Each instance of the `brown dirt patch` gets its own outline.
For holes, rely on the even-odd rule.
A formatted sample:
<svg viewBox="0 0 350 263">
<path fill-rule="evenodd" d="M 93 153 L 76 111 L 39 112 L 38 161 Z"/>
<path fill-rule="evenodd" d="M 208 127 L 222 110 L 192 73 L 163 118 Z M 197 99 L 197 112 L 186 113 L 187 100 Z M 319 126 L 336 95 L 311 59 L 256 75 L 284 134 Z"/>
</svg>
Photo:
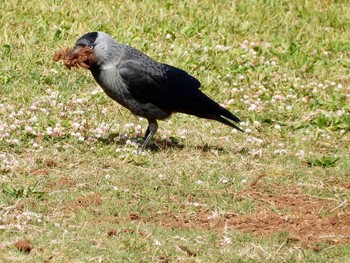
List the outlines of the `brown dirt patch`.
<svg viewBox="0 0 350 263">
<path fill-rule="evenodd" d="M 80 196 L 75 199 L 69 206 L 74 209 L 89 208 L 93 209 L 102 205 L 102 199 L 100 195 L 98 194 L 89 194 L 91 195 L 84 196 Z"/>
<path fill-rule="evenodd" d="M 117 234 L 117 231 L 114 229 L 110 229 L 107 233 L 108 238 L 109 237 L 118 235 Z"/>
<path fill-rule="evenodd" d="M 45 166 L 50 167 L 57 167 L 58 165 L 58 164 L 55 160 L 51 159 L 45 159 L 44 162 Z"/>
<path fill-rule="evenodd" d="M 59 50 L 54 53 L 53 59 L 54 61 L 58 61 L 62 60 L 68 69 L 70 69 L 74 67 L 90 68 L 96 61 L 96 59 L 93 53 L 93 49 L 87 46 L 82 48 L 77 52 L 73 52 L 73 50 L 68 48 Z"/>
<path fill-rule="evenodd" d="M 280 189 L 274 193 L 260 188 L 259 190 L 237 194 L 243 198 L 248 198 L 252 199 L 257 203 L 255 211 L 248 214 L 240 215 L 230 212 L 219 214 L 209 210 L 203 209 L 196 214 L 189 216 L 185 216 L 186 213 L 176 214 L 170 211 L 159 212 L 153 216 L 142 220 L 146 222 L 155 222 L 165 227 L 174 228 L 200 228 L 221 231 L 225 229 L 234 230 L 251 233 L 262 236 L 269 236 L 279 232 L 284 232 L 288 233 L 288 241 L 299 241 L 306 245 L 316 242 L 325 242 L 334 244 L 339 243 L 346 243 L 350 242 L 350 211 L 347 202 L 339 202 L 335 200 L 323 198 L 302 194 L 297 190 L 292 190 Z M 257 186 L 256 182 L 253 187 Z"/>
<path fill-rule="evenodd" d="M 288 241 L 301 241 L 305 244 L 317 242 L 340 243 L 346 243 L 350 242 L 350 210 L 347 200 L 341 202 L 338 200 L 330 198 L 325 198 L 304 194 L 302 190 L 297 188 L 291 189 L 287 189 L 278 185 L 268 186 L 261 181 L 266 175 L 263 174 L 257 177 L 256 181 L 251 184 L 251 190 L 240 194 L 244 198 L 250 198 L 254 200 L 258 203 L 258 207 L 254 213 L 245 215 L 236 216 L 231 218 L 225 222 L 226 226 L 232 229 L 236 229 L 243 232 L 249 232 L 264 236 L 271 235 L 277 232 L 286 232 L 290 235 Z"/>
<path fill-rule="evenodd" d="M 29 172 L 30 175 L 39 175 L 37 176 L 43 175 L 47 175 L 49 174 L 49 170 L 47 169 L 31 169 Z"/>
<path fill-rule="evenodd" d="M 61 178 L 55 181 L 49 182 L 47 185 L 47 186 L 50 190 L 65 189 L 75 187 L 77 185 L 77 181 L 76 180 L 71 178 L 61 177 Z"/>
<path fill-rule="evenodd" d="M 29 241 L 25 240 L 21 240 L 15 243 L 15 247 L 22 252 L 29 253 L 30 253 L 30 252 L 33 248 L 33 246 Z"/>
<path fill-rule="evenodd" d="M 132 212 L 131 214 L 130 212 L 129 218 L 130 216 L 130 220 L 135 221 L 136 220 L 140 220 L 141 219 L 138 213 L 134 212 Z"/>
</svg>

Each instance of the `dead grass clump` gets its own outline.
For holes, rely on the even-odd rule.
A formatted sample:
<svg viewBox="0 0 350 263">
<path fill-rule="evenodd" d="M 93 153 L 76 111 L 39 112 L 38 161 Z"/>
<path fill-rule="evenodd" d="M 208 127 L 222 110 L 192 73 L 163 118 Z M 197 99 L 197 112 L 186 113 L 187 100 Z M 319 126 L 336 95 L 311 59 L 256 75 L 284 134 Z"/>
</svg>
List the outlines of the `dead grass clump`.
<svg viewBox="0 0 350 263">
<path fill-rule="evenodd" d="M 135 221 L 135 220 L 139 220 L 140 218 L 139 214 L 135 212 L 131 213 L 130 213 L 129 217 L 130 215 L 130 220 Z"/>
<path fill-rule="evenodd" d="M 118 235 L 117 234 L 117 231 L 114 229 L 110 229 L 107 233 L 108 238 L 109 237 Z"/>
<path fill-rule="evenodd" d="M 69 48 L 63 49 L 56 51 L 53 57 L 53 61 L 58 61 L 63 60 L 64 63 L 68 69 L 70 69 L 74 67 L 80 68 L 80 67 L 89 69 L 96 61 L 96 59 L 93 53 L 93 48 L 89 47 L 85 46 L 87 47 L 83 47 L 77 52 L 73 52 L 73 50 Z"/>
<path fill-rule="evenodd" d="M 102 199 L 100 195 L 101 194 L 92 194 L 85 196 L 81 196 L 76 199 L 72 202 L 71 207 L 73 207 L 75 209 L 89 208 L 93 209 L 102 205 Z"/>
<path fill-rule="evenodd" d="M 30 252 L 33 248 L 33 246 L 29 241 L 25 240 L 21 240 L 15 243 L 15 247 L 22 252 L 29 253 L 30 253 Z"/>
</svg>

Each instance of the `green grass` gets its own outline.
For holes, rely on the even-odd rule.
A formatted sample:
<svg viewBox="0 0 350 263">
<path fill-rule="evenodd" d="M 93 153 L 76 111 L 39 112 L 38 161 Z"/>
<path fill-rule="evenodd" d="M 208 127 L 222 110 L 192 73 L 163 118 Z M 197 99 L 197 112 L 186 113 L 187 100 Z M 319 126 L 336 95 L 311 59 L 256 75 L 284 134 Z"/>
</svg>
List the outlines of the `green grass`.
<svg viewBox="0 0 350 263">
<path fill-rule="evenodd" d="M 0 47 L 0 261 L 9 262 L 282 262 L 346 262 L 350 261 L 349 230 L 350 122 L 350 6 L 347 0 L 297 1 L 258 0 L 240 1 L 116 1 L 40 1 L 14 1 L 2 2 L 0 21 L 2 32 Z M 222 124 L 179 114 L 162 123 L 154 141 L 143 156 L 134 153 L 140 138 L 140 124 L 145 131 L 147 122 L 132 115 L 105 95 L 86 70 L 68 71 L 63 65 L 52 60 L 53 52 L 64 47 L 72 47 L 78 37 L 88 31 L 104 30 L 120 42 L 136 47 L 157 60 L 187 70 L 201 81 L 203 91 L 242 118 L 244 133 L 235 133 Z M 272 231 L 268 225 L 259 225 L 266 218 L 308 218 L 313 214 L 318 221 L 303 233 L 292 232 L 288 227 L 277 228 L 278 222 L 271 221 Z M 312 229 L 333 219 L 344 232 L 333 232 L 322 226 L 319 234 Z M 27 254 L 17 250 L 14 244 L 23 238 L 33 244 L 33 250 Z M 248 219 L 256 220 L 257 231 L 243 227 Z M 309 215 L 303 210 L 311 206 Z"/>
</svg>

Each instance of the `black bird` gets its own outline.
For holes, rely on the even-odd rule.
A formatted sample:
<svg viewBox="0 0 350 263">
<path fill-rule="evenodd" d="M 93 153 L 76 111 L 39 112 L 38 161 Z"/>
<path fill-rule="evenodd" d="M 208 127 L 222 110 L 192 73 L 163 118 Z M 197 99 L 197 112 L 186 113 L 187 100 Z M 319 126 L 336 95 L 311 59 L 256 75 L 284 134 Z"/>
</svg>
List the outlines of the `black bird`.
<svg viewBox="0 0 350 263">
<path fill-rule="evenodd" d="M 93 53 L 96 60 L 90 68 L 92 75 L 108 96 L 129 110 L 134 114 L 147 119 L 149 124 L 145 135 L 145 139 L 141 149 L 143 151 L 152 137 L 156 132 L 158 127 L 157 120 L 162 120 L 168 118 L 171 114 L 176 112 L 189 114 L 202 118 L 216 120 L 231 127 L 241 131 L 232 121 L 239 123 L 239 118 L 235 116 L 229 111 L 218 104 L 199 90 L 201 84 L 197 79 L 181 69 L 165 64 L 157 62 L 143 53 L 129 46 L 118 43 L 108 34 L 101 32 L 90 32 L 78 39 L 72 52 L 78 52 L 83 47 L 87 46 L 93 48 Z"/>
</svg>

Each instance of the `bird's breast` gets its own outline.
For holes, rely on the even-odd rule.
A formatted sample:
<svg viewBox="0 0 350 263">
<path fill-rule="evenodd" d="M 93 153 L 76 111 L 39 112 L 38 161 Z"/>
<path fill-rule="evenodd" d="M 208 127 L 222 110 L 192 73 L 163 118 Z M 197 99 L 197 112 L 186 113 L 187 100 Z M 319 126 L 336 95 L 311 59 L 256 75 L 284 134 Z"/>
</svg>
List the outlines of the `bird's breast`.
<svg viewBox="0 0 350 263">
<path fill-rule="evenodd" d="M 107 95 L 122 105 L 126 107 L 125 102 L 131 95 L 126 86 L 123 80 L 120 76 L 118 72 L 112 68 L 105 68 L 102 70 L 97 74 L 92 73 L 94 74 L 95 79 Z"/>
<path fill-rule="evenodd" d="M 170 116 L 171 112 L 166 111 L 158 107 L 150 102 L 140 102 L 135 99 L 129 91 L 123 79 L 115 68 L 104 68 L 103 70 L 95 71 L 91 71 L 94 77 L 97 82 L 108 96 L 126 108 L 130 110 L 133 114 L 149 119 L 164 119 Z"/>
</svg>

